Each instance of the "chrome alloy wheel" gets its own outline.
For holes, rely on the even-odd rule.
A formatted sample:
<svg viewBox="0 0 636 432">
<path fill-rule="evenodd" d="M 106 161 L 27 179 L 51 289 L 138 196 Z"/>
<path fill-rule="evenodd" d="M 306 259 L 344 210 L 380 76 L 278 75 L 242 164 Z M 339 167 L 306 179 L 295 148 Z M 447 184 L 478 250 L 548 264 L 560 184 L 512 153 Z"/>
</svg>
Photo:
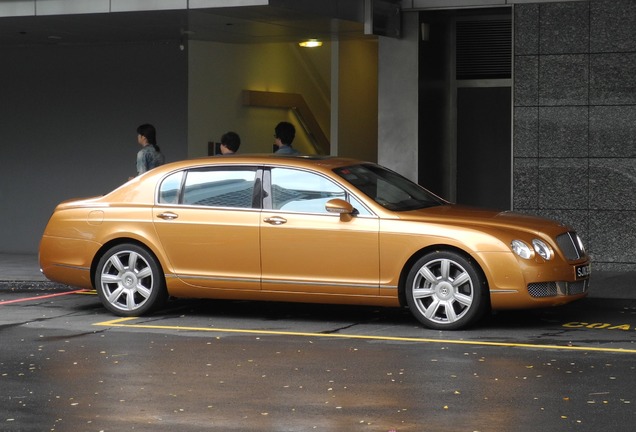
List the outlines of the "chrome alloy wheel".
<svg viewBox="0 0 636 432">
<path fill-rule="evenodd" d="M 96 286 L 101 300 L 105 307 L 118 315 L 127 316 L 144 313 L 161 303 L 165 295 L 165 286 L 156 261 L 147 251 L 135 245 L 121 245 L 110 250 L 101 259 L 97 269 Z"/>
<path fill-rule="evenodd" d="M 451 252 L 443 252 L 430 254 L 419 260 L 413 268 L 407 280 L 407 301 L 415 317 L 427 327 L 438 329 L 454 329 L 465 327 L 479 317 L 483 311 L 482 303 L 482 282 L 480 276 L 471 263 L 458 254 Z"/>
</svg>

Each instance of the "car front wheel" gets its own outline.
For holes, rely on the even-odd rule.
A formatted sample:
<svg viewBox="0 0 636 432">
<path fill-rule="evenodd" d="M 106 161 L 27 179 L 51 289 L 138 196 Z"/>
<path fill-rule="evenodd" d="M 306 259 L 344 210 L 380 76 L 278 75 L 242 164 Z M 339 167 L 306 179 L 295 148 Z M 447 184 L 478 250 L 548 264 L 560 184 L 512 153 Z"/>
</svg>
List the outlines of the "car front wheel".
<svg viewBox="0 0 636 432">
<path fill-rule="evenodd" d="M 145 249 L 133 244 L 123 244 L 114 247 L 107 251 L 99 261 L 95 275 L 96 290 L 101 301 L 108 310 L 119 316 L 136 316 L 145 314 L 162 305 L 167 297 L 165 282 L 156 258 Z"/>
<path fill-rule="evenodd" d="M 450 251 L 441 251 L 427 254 L 418 260 L 409 272 L 406 284 L 406 297 L 407 303 L 413 315 L 426 327 L 441 330 L 453 330 L 467 327 L 479 319 L 487 307 L 487 303 L 484 292 L 485 284 L 480 272 L 476 269 L 475 265 L 461 255 Z"/>
</svg>

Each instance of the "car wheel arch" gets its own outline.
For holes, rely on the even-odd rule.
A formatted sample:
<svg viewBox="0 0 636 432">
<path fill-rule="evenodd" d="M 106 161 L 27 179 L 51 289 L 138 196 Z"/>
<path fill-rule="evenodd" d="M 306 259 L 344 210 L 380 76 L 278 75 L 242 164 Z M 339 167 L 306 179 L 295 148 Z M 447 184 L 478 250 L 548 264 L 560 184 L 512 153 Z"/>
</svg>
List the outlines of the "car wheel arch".
<svg viewBox="0 0 636 432">
<path fill-rule="evenodd" d="M 121 237 L 119 238 L 113 239 L 102 245 L 94 255 L 91 264 L 90 275 L 92 287 L 96 289 L 95 273 L 99 263 L 104 254 L 114 247 L 123 244 L 132 244 L 143 248 L 154 257 L 159 267 L 161 274 L 165 274 L 164 269 L 164 263 L 153 249 L 146 244 L 136 239 L 128 237 Z"/>
<path fill-rule="evenodd" d="M 407 304 L 406 296 L 407 280 L 410 271 L 414 265 L 419 259 L 428 254 L 434 252 L 453 252 L 459 254 L 474 265 L 475 269 L 479 272 L 482 279 L 485 285 L 482 287 L 489 310 L 490 308 L 490 299 L 488 278 L 483 269 L 481 264 L 477 261 L 468 253 L 463 249 L 450 245 L 439 244 L 426 247 L 419 250 L 415 253 L 407 260 L 402 268 L 400 275 L 398 287 L 398 294 L 400 305 L 405 308 Z"/>
</svg>

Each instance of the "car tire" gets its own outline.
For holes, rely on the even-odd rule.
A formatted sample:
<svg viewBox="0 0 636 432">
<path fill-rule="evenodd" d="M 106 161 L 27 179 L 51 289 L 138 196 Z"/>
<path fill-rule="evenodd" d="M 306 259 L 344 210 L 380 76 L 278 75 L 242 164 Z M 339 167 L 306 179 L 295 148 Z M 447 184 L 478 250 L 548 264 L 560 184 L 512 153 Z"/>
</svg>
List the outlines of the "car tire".
<svg viewBox="0 0 636 432">
<path fill-rule="evenodd" d="M 133 244 L 122 244 L 109 249 L 100 259 L 95 272 L 95 284 L 98 295 L 105 308 L 117 315 L 126 317 L 143 315 L 163 305 L 167 298 L 167 293 L 164 276 L 160 270 L 160 266 L 154 256 L 144 248 Z"/>
<path fill-rule="evenodd" d="M 407 277 L 405 291 L 407 303 L 412 314 L 426 327 L 439 330 L 455 330 L 468 327 L 476 322 L 483 314 L 488 306 L 485 292 L 486 284 L 481 272 L 472 261 L 455 252 L 449 251 L 438 251 L 424 255 L 414 264 Z"/>
</svg>

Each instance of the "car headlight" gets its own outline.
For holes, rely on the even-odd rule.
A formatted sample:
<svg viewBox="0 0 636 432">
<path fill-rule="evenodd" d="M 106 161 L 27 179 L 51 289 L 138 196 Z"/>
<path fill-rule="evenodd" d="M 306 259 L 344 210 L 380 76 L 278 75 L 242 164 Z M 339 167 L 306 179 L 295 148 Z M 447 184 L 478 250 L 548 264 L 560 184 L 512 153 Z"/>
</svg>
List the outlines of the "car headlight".
<svg viewBox="0 0 636 432">
<path fill-rule="evenodd" d="M 553 252 L 551 247 L 541 240 L 539 239 L 534 239 L 532 242 L 534 249 L 536 253 L 547 261 L 551 260 L 553 256 Z"/>
<path fill-rule="evenodd" d="M 531 248 L 524 242 L 520 240 L 513 240 L 511 243 L 511 247 L 514 253 L 520 257 L 524 259 L 531 259 L 534 254 Z"/>
</svg>

